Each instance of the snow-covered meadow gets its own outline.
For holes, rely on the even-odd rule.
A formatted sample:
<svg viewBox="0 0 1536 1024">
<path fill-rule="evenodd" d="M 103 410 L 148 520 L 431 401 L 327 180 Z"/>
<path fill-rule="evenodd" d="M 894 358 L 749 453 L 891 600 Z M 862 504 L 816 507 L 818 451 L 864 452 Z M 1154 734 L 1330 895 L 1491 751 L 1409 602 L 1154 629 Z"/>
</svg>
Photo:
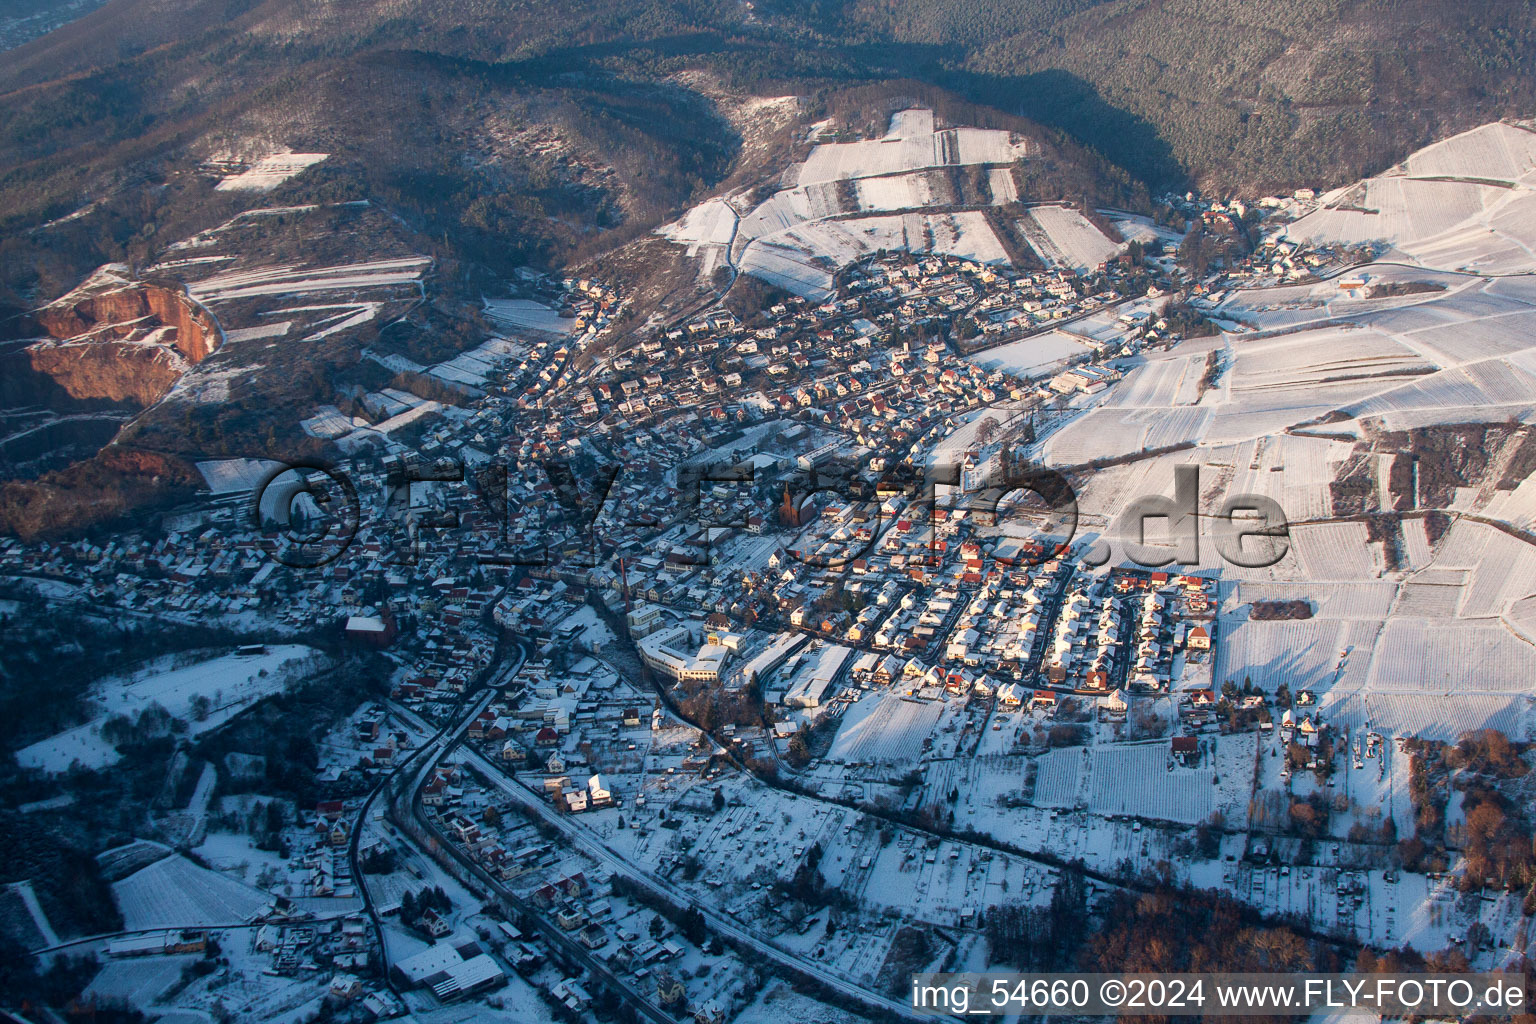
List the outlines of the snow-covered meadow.
<svg viewBox="0 0 1536 1024">
<path fill-rule="evenodd" d="M 88 722 L 17 751 L 18 763 L 52 772 L 62 772 L 77 760 L 86 767 L 101 768 L 116 762 L 120 755 L 101 734 L 103 723 L 114 714 L 134 718 L 156 704 L 186 722 L 189 735 L 220 725 L 262 698 L 281 691 L 294 680 L 323 668 L 324 658 L 311 648 L 299 645 L 277 645 L 253 655 L 224 654 L 181 666 L 171 658 L 161 658 L 127 675 L 111 677 L 94 685 L 88 703 L 95 713 Z M 201 707 L 207 712 L 200 717 L 196 711 Z"/>
</svg>

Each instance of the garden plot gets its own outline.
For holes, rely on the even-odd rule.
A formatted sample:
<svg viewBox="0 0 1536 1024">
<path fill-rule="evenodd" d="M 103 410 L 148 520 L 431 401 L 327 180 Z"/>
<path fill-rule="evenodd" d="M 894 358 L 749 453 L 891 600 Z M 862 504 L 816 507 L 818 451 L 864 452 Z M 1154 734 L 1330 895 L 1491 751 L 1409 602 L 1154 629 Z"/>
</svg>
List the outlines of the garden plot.
<svg viewBox="0 0 1536 1024">
<path fill-rule="evenodd" d="M 179 855 L 170 855 L 113 884 L 113 894 L 128 930 L 211 927 L 247 923 L 263 913 L 272 903 L 272 898 L 266 893 L 214 871 L 199 866 Z"/>
<path fill-rule="evenodd" d="M 126 677 L 113 677 L 92 687 L 91 702 L 98 714 L 89 722 L 17 751 L 20 764 L 52 772 L 65 771 L 76 759 L 87 768 L 100 768 L 120 759 L 114 747 L 100 736 L 103 720 L 118 713 L 132 718 L 156 704 L 185 721 L 192 736 L 223 723 L 261 698 L 281 691 L 291 680 L 320 668 L 321 656 L 312 648 L 297 645 L 269 646 L 263 654 L 250 656 L 226 655 L 183 667 L 175 667 L 172 658 L 162 658 Z M 200 718 L 194 713 L 200 697 L 207 700 L 206 714 Z"/>
<path fill-rule="evenodd" d="M 796 992 L 785 983 L 775 982 L 764 986 L 754 1001 L 735 1017 L 734 1024 L 781 1024 L 785 1021 L 801 1022 L 805 1024 L 867 1024 L 867 1018 L 816 1001 L 810 997 Z"/>
<path fill-rule="evenodd" d="M 998 901 L 1005 892 L 1022 890 L 1030 869 L 1010 858 L 1002 858 L 966 843 L 947 841 L 925 846 L 916 834 L 905 833 L 892 845 L 879 848 L 871 867 L 865 872 L 860 897 L 873 908 L 897 910 L 902 917 L 947 926 L 964 924 L 963 910 L 975 911 Z"/>
<path fill-rule="evenodd" d="M 872 693 L 863 697 L 848 709 L 844 715 L 827 759 L 836 763 L 856 763 L 890 765 L 915 763 L 922 755 L 925 742 L 932 734 L 946 706 L 941 703 L 913 701 L 888 693 Z"/>
<path fill-rule="evenodd" d="M 1208 818 L 1215 808 L 1214 770 L 1206 768 L 1168 770 L 1169 755 L 1167 743 L 1160 741 L 1155 743 L 1102 746 L 1092 750 L 1089 807 L 1096 813 L 1106 815 L 1131 815 L 1193 824 Z"/>
<path fill-rule="evenodd" d="M 1031 246 L 1048 265 L 1069 269 L 1081 274 L 1093 270 L 1118 252 L 1121 244 L 1110 239 L 1079 211 L 1058 206 L 1032 207 L 1019 222 Z"/>
</svg>

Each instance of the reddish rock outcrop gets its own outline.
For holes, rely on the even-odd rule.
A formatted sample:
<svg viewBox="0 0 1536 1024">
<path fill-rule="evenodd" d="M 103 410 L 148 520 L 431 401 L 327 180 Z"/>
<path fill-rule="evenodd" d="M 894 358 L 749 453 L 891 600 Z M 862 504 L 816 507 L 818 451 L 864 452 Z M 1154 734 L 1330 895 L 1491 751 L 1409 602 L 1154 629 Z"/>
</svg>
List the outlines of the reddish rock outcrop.
<svg viewBox="0 0 1536 1024">
<path fill-rule="evenodd" d="M 39 344 L 28 347 L 31 369 L 49 377 L 75 399 L 104 399 L 114 402 L 127 402 L 142 408 L 152 405 L 167 393 L 186 370 L 187 362 L 173 349 L 165 345 L 105 340 L 76 343 Z"/>
<path fill-rule="evenodd" d="M 27 347 L 32 369 L 49 377 L 73 398 L 130 402 L 145 408 L 165 395 L 189 366 L 199 363 L 217 347 L 219 332 L 211 316 L 197 305 L 176 285 L 130 279 L 124 267 L 104 267 L 78 288 L 36 313 L 34 318 L 51 336 Z"/>
</svg>

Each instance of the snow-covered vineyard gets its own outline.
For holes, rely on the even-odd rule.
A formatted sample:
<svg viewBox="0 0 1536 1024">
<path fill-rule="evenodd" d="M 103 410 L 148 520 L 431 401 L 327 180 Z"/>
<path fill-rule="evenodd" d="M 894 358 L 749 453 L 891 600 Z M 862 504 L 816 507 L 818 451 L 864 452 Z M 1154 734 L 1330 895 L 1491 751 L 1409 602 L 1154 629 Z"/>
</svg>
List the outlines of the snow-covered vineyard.
<svg viewBox="0 0 1536 1024">
<path fill-rule="evenodd" d="M 710 198 L 659 232 L 701 260 L 701 278 L 723 265 L 760 278 L 793 293 L 817 300 L 831 294 L 835 270 L 883 251 L 928 252 L 962 257 L 986 264 L 1009 263 L 1008 250 L 982 208 L 1016 205 L 1019 195 L 1012 165 L 1032 158 L 1032 143 L 1007 131 L 966 127 L 936 129 L 932 110 L 912 109 L 895 112 L 884 138 L 847 142 L 818 142 L 805 161 L 784 172 L 782 189 L 750 209 L 739 195 Z M 1112 240 L 1077 210 L 1044 204 L 1017 216 L 1016 230 L 1047 266 L 1082 272 L 1098 266 L 1120 249 L 1120 240 Z M 983 168 L 985 195 L 960 195 L 948 168 Z"/>
</svg>

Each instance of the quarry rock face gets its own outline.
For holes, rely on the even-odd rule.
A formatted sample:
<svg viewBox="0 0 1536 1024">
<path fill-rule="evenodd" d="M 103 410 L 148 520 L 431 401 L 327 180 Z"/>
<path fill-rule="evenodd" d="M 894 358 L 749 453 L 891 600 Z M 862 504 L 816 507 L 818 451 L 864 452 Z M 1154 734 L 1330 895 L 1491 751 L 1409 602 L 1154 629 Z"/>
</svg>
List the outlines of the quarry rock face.
<svg viewBox="0 0 1536 1024">
<path fill-rule="evenodd" d="M 218 330 L 211 316 L 175 286 L 132 279 L 123 267 L 105 266 L 81 286 L 33 315 L 50 336 L 26 347 L 31 369 L 46 376 L 73 399 L 101 399 L 147 407 L 162 398 L 188 368 L 202 361 L 218 346 Z"/>
<path fill-rule="evenodd" d="M 129 403 L 142 408 L 153 404 L 166 394 L 185 371 L 188 365 L 175 350 L 163 345 L 112 341 L 88 341 L 83 343 L 41 344 L 29 346 L 30 367 L 36 372 L 48 376 L 74 399 L 103 399 L 116 403 Z"/>
</svg>

